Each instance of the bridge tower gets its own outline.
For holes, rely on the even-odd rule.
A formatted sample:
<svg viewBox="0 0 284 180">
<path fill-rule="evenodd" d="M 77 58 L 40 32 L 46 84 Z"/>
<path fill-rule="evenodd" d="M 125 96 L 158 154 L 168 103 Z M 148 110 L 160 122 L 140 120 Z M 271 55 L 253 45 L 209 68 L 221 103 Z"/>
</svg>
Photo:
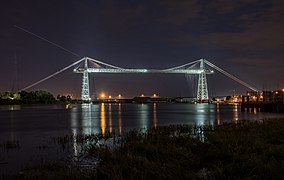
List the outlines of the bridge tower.
<svg viewBox="0 0 284 180">
<path fill-rule="evenodd" d="M 88 62 L 87 58 L 85 58 L 84 67 L 83 73 L 82 86 L 81 96 L 81 100 L 85 102 L 90 102 L 91 100 L 89 90 L 89 84 L 88 69 Z"/>
<path fill-rule="evenodd" d="M 208 94 L 207 82 L 206 77 L 206 73 L 204 63 L 204 59 L 201 59 L 200 62 L 200 68 L 202 71 L 199 75 L 198 83 L 197 96 L 197 100 L 200 101 L 207 100 L 209 99 Z"/>
</svg>

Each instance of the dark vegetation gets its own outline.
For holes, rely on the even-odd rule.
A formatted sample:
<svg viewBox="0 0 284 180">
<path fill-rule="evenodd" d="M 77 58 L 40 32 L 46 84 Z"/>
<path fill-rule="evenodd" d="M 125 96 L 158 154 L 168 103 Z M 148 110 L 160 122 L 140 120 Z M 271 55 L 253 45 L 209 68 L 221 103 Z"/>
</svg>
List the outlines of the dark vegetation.
<svg viewBox="0 0 284 180">
<path fill-rule="evenodd" d="M 92 158 L 96 160 L 97 164 L 87 170 L 79 162 L 77 166 L 72 166 L 70 161 L 48 162 L 41 163 L 39 166 L 35 167 L 28 173 L 11 177 L 17 179 L 127 179 L 235 179 L 284 179 L 284 120 L 268 120 L 261 122 L 250 122 L 246 121 L 236 124 L 226 124 L 213 127 L 209 126 L 199 127 L 185 126 L 177 125 L 173 126 L 159 127 L 146 132 L 133 130 L 120 137 L 113 135 L 104 136 L 100 135 L 78 136 L 77 143 L 84 147 L 81 156 Z M 72 141 L 71 135 L 54 139 L 58 143 L 66 145 Z"/>
<path fill-rule="evenodd" d="M 37 103 L 42 104 L 48 104 L 55 103 L 55 99 L 52 94 L 46 91 L 32 91 L 30 92 L 22 91 L 18 94 L 20 94 L 20 97 L 21 103 L 26 104 L 33 104 Z"/>
<path fill-rule="evenodd" d="M 29 92 L 25 91 L 21 91 L 17 93 L 11 92 L 6 92 L 0 93 L 0 104 L 14 105 L 15 104 L 46 104 L 65 103 L 73 103 L 73 102 L 70 96 L 65 96 L 57 95 L 56 99 L 51 93 L 47 91 L 40 90 L 38 91 L 31 91 Z"/>
<path fill-rule="evenodd" d="M 8 151 L 8 150 L 13 149 L 20 149 L 19 141 L 4 141 L 6 142 L 1 142 L 0 145 L 0 149 L 4 149 Z"/>
</svg>

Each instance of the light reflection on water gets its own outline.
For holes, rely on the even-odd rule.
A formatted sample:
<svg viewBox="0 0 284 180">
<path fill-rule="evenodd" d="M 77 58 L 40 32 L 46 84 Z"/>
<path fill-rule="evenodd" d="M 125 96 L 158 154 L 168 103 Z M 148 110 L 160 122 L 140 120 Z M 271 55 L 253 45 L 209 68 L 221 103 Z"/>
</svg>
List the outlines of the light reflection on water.
<svg viewBox="0 0 284 180">
<path fill-rule="evenodd" d="M 216 106 L 217 120 L 217 125 L 220 125 L 221 124 L 220 113 L 220 106 L 219 102 Z"/>
<path fill-rule="evenodd" d="M 153 106 L 153 118 L 154 128 L 158 127 L 157 126 L 157 122 L 158 124 L 157 119 L 157 109 L 156 111 L 157 107 L 156 103 L 154 103 Z"/>
<path fill-rule="evenodd" d="M 145 131 L 147 130 L 149 125 L 148 123 L 149 117 L 148 119 L 149 113 L 149 104 L 141 104 L 139 108 L 141 109 L 138 110 L 140 115 L 139 122 L 139 128 Z"/>
<path fill-rule="evenodd" d="M 0 110 L 8 110 L 12 111 L 17 110 L 21 110 L 21 105 L 1 105 L 0 108 Z"/>
<path fill-rule="evenodd" d="M 239 118 L 239 111 L 238 106 L 236 103 L 233 107 L 233 120 L 236 122 L 238 122 Z"/>
<path fill-rule="evenodd" d="M 248 112 L 240 112 L 240 106 L 236 104 L 232 105 L 214 104 L 158 104 L 160 103 L 138 104 L 103 103 L 99 104 L 86 104 L 78 105 L 70 110 L 70 125 L 73 132 L 87 134 L 91 134 L 102 133 L 103 135 L 108 132 L 118 132 L 121 136 L 122 132 L 131 129 L 140 129 L 144 131 L 160 126 L 172 124 L 184 124 L 201 126 L 202 125 L 218 125 L 227 122 L 237 123 L 241 120 L 260 120 L 268 118 L 270 113 L 262 113 L 255 110 Z"/>
<path fill-rule="evenodd" d="M 106 128 L 106 119 L 105 104 L 103 103 L 101 103 L 100 112 L 100 126 L 103 136 L 105 134 Z"/>
<path fill-rule="evenodd" d="M 110 130 L 109 128 L 110 133 L 112 133 L 112 125 L 113 127 L 112 120 L 112 104 L 110 103 L 108 107 L 109 109 L 109 114 L 108 112 L 109 118 L 109 126 Z"/>
<path fill-rule="evenodd" d="M 196 113 L 194 113 L 195 115 L 194 120 L 195 118 L 195 125 L 199 126 L 206 125 L 213 125 L 215 113 L 215 110 L 211 109 L 215 107 L 213 107 L 207 104 L 196 104 L 194 107 L 194 109 Z"/>
<path fill-rule="evenodd" d="M 122 107 L 120 106 L 122 106 L 120 102 L 118 105 L 118 121 L 119 133 L 121 136 L 122 132 L 122 112 L 121 114 Z"/>
<path fill-rule="evenodd" d="M 247 112 L 240 112 L 240 105 L 208 104 L 174 104 L 160 103 L 138 104 L 104 103 L 100 104 L 79 104 L 70 109 L 66 109 L 60 106 L 0 106 L 0 116 L 1 114 L 0 129 L 2 133 L 0 140 L 20 137 L 19 132 L 34 132 L 40 134 L 43 132 L 50 132 L 55 131 L 58 135 L 67 131 L 77 134 L 93 134 L 100 133 L 104 134 L 108 132 L 115 132 L 119 134 L 130 129 L 139 129 L 148 130 L 155 127 L 173 124 L 204 125 L 210 125 L 221 124 L 225 122 L 238 122 L 242 120 L 250 120 L 255 121 L 270 118 L 277 118 L 284 115 L 280 114 L 267 113 L 259 112 L 257 108 Z M 3 134 L 4 132 L 9 134 L 9 137 Z"/>
</svg>

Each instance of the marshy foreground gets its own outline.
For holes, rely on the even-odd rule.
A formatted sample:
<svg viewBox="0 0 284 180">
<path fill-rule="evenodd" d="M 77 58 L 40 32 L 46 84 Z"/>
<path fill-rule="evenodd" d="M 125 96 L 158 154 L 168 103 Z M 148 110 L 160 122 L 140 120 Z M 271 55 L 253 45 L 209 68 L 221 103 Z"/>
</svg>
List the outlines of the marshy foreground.
<svg viewBox="0 0 284 180">
<path fill-rule="evenodd" d="M 79 135 L 76 136 L 68 135 L 52 139 L 53 143 L 60 144 L 62 148 L 73 147 L 78 151 L 76 156 L 72 157 L 67 157 L 59 160 L 49 161 L 42 159 L 39 164 L 27 168 L 19 173 L 12 175 L 4 175 L 1 179 L 284 179 L 284 119 L 275 119 L 258 122 L 245 121 L 235 124 L 225 124 L 217 126 L 197 126 L 179 125 L 159 127 L 147 131 L 139 130 L 134 130 L 127 132 L 122 137 L 115 134 Z M 1 143 L 1 148 L 18 148 L 17 142 Z M 38 148 L 48 148 L 39 146 Z"/>
</svg>

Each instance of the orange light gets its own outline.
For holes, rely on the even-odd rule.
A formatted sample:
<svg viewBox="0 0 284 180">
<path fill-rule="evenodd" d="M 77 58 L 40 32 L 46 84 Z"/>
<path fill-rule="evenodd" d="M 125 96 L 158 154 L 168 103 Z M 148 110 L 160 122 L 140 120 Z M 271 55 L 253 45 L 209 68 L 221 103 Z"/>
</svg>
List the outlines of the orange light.
<svg viewBox="0 0 284 180">
<path fill-rule="evenodd" d="M 109 99 L 113 98 L 111 97 L 113 96 L 109 96 Z"/>
<path fill-rule="evenodd" d="M 156 93 L 155 95 L 154 93 L 153 97 L 157 97 Z"/>
<path fill-rule="evenodd" d="M 141 97 L 144 97 L 144 94 L 141 94 Z"/>
<path fill-rule="evenodd" d="M 103 92 L 101 95 L 101 98 L 105 98 L 105 94 Z"/>
<path fill-rule="evenodd" d="M 122 97 L 120 93 L 118 96 L 119 99 Z"/>
</svg>

